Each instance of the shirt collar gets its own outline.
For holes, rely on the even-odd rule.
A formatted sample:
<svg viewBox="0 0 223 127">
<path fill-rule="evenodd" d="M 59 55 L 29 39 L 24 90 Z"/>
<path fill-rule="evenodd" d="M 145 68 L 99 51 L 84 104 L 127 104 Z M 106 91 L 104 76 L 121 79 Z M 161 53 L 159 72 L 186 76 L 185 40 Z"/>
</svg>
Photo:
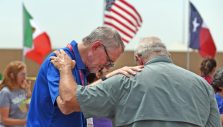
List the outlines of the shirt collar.
<svg viewBox="0 0 223 127">
<path fill-rule="evenodd" d="M 87 69 L 81 58 L 77 45 L 78 45 L 76 41 L 73 40 L 70 44 L 72 47 L 73 53 L 71 53 L 72 55 L 72 57 L 74 57 L 76 64 L 77 68 L 83 70 L 87 70 Z"/>
<path fill-rule="evenodd" d="M 160 55 L 162 56 L 157 56 L 149 60 L 145 65 L 154 63 L 159 62 L 163 62 L 172 63 L 172 62 L 171 58 L 170 58 L 166 56 Z"/>
</svg>

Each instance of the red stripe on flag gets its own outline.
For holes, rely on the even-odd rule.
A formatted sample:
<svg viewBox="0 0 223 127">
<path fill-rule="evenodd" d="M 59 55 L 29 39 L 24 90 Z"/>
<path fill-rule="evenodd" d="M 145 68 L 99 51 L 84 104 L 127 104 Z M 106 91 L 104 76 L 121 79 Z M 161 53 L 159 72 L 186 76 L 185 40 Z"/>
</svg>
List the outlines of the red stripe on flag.
<svg viewBox="0 0 223 127">
<path fill-rule="evenodd" d="M 126 13 L 133 18 L 136 22 L 138 27 L 142 26 L 141 25 L 138 21 L 136 17 L 131 13 L 127 10 L 115 3 L 114 2 L 114 6 L 115 6 Z"/>
<path fill-rule="evenodd" d="M 126 42 L 124 43 L 129 43 L 129 41 L 123 38 L 122 37 L 122 41 Z"/>
<path fill-rule="evenodd" d="M 134 37 L 130 35 L 126 32 L 121 29 L 115 25 L 111 23 L 105 21 L 104 25 L 105 24 L 111 26 L 122 33 L 130 38 L 132 38 Z"/>
<path fill-rule="evenodd" d="M 132 29 L 128 26 L 126 25 L 122 22 L 116 18 L 112 16 L 106 15 L 105 16 L 106 18 L 114 20 L 118 23 L 120 24 L 133 33 L 136 34 L 137 31 L 136 31 Z"/>
<path fill-rule="evenodd" d="M 141 23 L 142 21 L 142 19 L 140 15 L 135 8 L 124 0 L 120 0 L 121 3 L 122 1 L 122 3 L 127 5 L 128 6 L 136 13 L 140 20 Z"/>
<path fill-rule="evenodd" d="M 142 19 L 141 17 L 135 8 L 125 0 L 117 0 L 115 1 L 114 1 L 112 6 L 108 9 L 107 7 L 107 9 L 104 16 L 104 24 L 108 26 L 112 27 L 118 31 L 121 35 L 123 41 L 127 43 L 132 39 L 137 32 L 142 23 Z M 109 6 L 110 6 L 109 2 L 107 2 Z"/>
<path fill-rule="evenodd" d="M 133 26 L 138 30 L 137 24 L 136 26 L 131 20 L 130 20 L 123 15 L 117 11 L 111 8 L 111 12 L 115 13 L 116 14 L 125 20 Z M 111 14 L 111 16 L 112 16 L 112 15 Z"/>
</svg>

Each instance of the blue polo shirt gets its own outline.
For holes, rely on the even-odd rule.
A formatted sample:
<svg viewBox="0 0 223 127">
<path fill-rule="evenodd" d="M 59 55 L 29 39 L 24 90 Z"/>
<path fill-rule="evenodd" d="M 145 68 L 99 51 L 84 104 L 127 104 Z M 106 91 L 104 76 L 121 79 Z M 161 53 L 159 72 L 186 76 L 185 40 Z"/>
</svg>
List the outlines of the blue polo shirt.
<svg viewBox="0 0 223 127">
<path fill-rule="evenodd" d="M 84 117 L 82 112 L 78 112 L 72 113 L 68 115 L 64 115 L 59 109 L 56 102 L 56 99 L 59 95 L 59 83 L 60 77 L 59 72 L 50 61 L 50 56 L 56 55 L 52 52 L 45 60 L 41 66 L 35 84 L 33 91 L 33 95 L 32 96 L 28 114 L 27 127 L 86 127 L 86 120 Z M 74 60 L 76 61 L 76 65 L 72 72 L 77 83 L 81 85 L 83 81 L 86 85 L 86 80 L 87 70 L 81 58 L 78 50 L 77 43 L 74 41 L 70 42 L 71 48 L 65 47 L 67 48 L 63 48 L 66 53 Z M 81 79 L 80 72 L 82 76 L 82 78 Z"/>
</svg>

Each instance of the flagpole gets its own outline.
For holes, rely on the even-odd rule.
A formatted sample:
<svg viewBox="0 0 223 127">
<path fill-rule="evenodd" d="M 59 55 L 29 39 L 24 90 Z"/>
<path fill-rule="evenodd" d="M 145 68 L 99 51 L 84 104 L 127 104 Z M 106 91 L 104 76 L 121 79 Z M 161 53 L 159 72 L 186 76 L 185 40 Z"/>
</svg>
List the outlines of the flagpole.
<svg viewBox="0 0 223 127">
<path fill-rule="evenodd" d="M 22 42 L 23 40 L 22 44 L 23 42 L 22 49 L 22 62 L 26 63 L 25 62 L 24 49 L 24 40 L 25 42 L 24 37 L 24 30 L 25 32 L 24 27 L 25 27 L 24 24 L 25 19 L 24 18 L 24 3 L 22 1 L 22 17 L 23 15 L 22 21 L 23 19 L 22 23 L 22 27 L 23 37 Z"/>
<path fill-rule="evenodd" d="M 103 15 L 102 16 L 103 20 L 101 21 L 103 21 L 102 25 L 104 25 L 104 20 L 105 10 L 106 4 L 106 0 L 102 0 L 104 1 L 103 8 Z"/>
<path fill-rule="evenodd" d="M 186 33 L 190 33 L 188 32 L 189 24 L 188 26 L 189 22 L 189 18 L 188 20 L 189 15 L 188 17 L 189 11 L 188 7 L 189 3 L 189 0 L 183 0 L 183 41 L 186 42 L 187 46 L 186 57 L 186 69 L 189 70 L 190 70 L 190 55 L 189 42 L 188 38 L 189 34 L 184 34 Z M 186 27 L 187 25 L 187 29 L 185 29 Z M 188 35 L 187 36 L 187 37 L 184 36 Z"/>
</svg>

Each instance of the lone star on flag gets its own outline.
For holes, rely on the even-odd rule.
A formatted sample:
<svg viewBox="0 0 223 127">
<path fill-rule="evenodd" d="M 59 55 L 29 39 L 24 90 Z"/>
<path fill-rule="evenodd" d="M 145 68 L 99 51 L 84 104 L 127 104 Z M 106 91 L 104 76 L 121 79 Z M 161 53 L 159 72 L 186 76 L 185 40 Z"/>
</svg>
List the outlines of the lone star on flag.
<svg viewBox="0 0 223 127">
<path fill-rule="evenodd" d="M 193 23 L 193 32 L 196 32 L 197 28 L 201 25 L 197 22 L 197 18 L 194 18 Z"/>
</svg>

